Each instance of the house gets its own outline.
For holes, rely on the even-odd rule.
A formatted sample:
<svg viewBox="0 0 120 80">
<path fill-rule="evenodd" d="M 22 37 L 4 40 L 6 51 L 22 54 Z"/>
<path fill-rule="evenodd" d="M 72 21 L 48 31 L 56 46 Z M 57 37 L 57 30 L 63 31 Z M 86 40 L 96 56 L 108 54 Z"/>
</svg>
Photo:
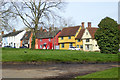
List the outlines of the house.
<svg viewBox="0 0 120 80">
<path fill-rule="evenodd" d="M 61 32 L 60 30 L 58 31 L 59 30 L 55 31 L 51 31 L 51 30 L 48 31 L 44 29 L 43 30 L 39 30 L 36 35 L 35 46 L 36 49 L 54 49 L 52 48 L 57 49 L 59 49 L 58 38 L 58 37 Z"/>
<path fill-rule="evenodd" d="M 59 41 L 58 42 L 60 45 L 60 49 L 66 49 L 67 50 L 71 47 L 76 47 L 76 42 L 75 38 L 76 38 L 81 29 L 81 26 L 77 26 L 73 27 L 69 27 L 63 28 L 59 36 L 58 35 L 59 39 L 58 37 Z"/>
<path fill-rule="evenodd" d="M 21 42 L 20 46 L 22 47 L 23 46 L 27 46 L 25 47 L 31 48 L 32 39 L 32 35 L 33 35 L 31 31 L 27 31 L 24 35 L 21 40 Z"/>
<path fill-rule="evenodd" d="M 98 44 L 97 46 L 97 41 L 95 40 L 95 36 L 94 36 L 96 31 L 97 31 L 98 28 L 92 27 L 91 26 L 91 22 L 88 22 L 88 26 L 85 30 L 81 39 L 82 39 L 83 43 L 83 50 L 86 51 L 100 51 Z"/>
<path fill-rule="evenodd" d="M 25 30 L 15 31 L 15 30 L 14 28 L 13 32 L 7 33 L 9 34 L 4 34 L 2 37 L 2 47 L 9 46 L 13 47 L 14 48 L 19 48 L 20 46 L 20 39 L 22 38 L 26 31 Z"/>
</svg>

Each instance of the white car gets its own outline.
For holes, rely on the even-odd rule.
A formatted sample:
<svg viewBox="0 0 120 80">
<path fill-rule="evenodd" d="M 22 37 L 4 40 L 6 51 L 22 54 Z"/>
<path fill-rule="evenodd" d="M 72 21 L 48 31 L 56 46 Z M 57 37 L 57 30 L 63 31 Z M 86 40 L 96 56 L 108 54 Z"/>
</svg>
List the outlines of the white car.
<svg viewBox="0 0 120 80">
<path fill-rule="evenodd" d="M 80 50 L 80 48 L 72 47 L 70 47 L 69 50 Z"/>
</svg>

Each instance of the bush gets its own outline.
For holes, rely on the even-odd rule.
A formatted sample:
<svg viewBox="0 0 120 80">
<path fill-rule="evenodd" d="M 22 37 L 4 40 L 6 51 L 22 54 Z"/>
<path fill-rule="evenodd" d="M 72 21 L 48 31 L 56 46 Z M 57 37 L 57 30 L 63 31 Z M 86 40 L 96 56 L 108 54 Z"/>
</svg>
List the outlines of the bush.
<svg viewBox="0 0 120 80">
<path fill-rule="evenodd" d="M 108 17 L 107 17 L 102 20 L 101 21 L 98 26 L 99 26 L 99 28 L 96 32 L 95 35 L 95 39 L 96 39 L 98 44 L 101 51 L 101 53 L 105 53 L 109 54 L 110 53 L 114 54 L 118 53 L 119 45 L 119 33 L 118 26 L 117 22 L 112 19 Z"/>
</svg>

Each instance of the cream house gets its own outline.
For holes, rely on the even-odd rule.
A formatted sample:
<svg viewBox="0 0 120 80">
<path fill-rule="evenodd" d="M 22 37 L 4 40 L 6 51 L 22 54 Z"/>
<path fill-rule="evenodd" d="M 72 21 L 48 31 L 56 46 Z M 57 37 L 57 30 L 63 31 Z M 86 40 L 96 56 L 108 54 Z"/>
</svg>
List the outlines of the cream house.
<svg viewBox="0 0 120 80">
<path fill-rule="evenodd" d="M 98 44 L 97 46 L 97 41 L 95 40 L 94 35 L 98 28 L 92 27 L 91 26 L 91 22 L 88 22 L 88 26 L 85 30 L 82 37 L 83 43 L 83 50 L 86 51 L 100 51 Z"/>
</svg>

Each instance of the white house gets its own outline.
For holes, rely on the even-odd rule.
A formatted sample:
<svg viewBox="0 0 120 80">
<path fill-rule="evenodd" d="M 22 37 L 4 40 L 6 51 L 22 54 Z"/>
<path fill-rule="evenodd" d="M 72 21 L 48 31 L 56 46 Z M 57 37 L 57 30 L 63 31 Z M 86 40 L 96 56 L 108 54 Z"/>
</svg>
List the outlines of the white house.
<svg viewBox="0 0 120 80">
<path fill-rule="evenodd" d="M 100 51 L 99 46 L 98 47 L 97 42 L 94 37 L 95 33 L 96 32 L 98 28 L 92 27 L 91 26 L 91 22 L 88 22 L 88 26 L 85 30 L 82 37 L 83 43 L 83 50 L 86 51 Z"/>
<path fill-rule="evenodd" d="M 24 35 L 26 31 L 24 30 L 20 30 L 22 31 L 14 31 L 5 35 L 2 36 L 2 47 L 9 46 L 13 47 L 14 48 L 19 48 L 20 46 L 20 44 L 21 40 L 20 42 L 21 39 Z"/>
</svg>

